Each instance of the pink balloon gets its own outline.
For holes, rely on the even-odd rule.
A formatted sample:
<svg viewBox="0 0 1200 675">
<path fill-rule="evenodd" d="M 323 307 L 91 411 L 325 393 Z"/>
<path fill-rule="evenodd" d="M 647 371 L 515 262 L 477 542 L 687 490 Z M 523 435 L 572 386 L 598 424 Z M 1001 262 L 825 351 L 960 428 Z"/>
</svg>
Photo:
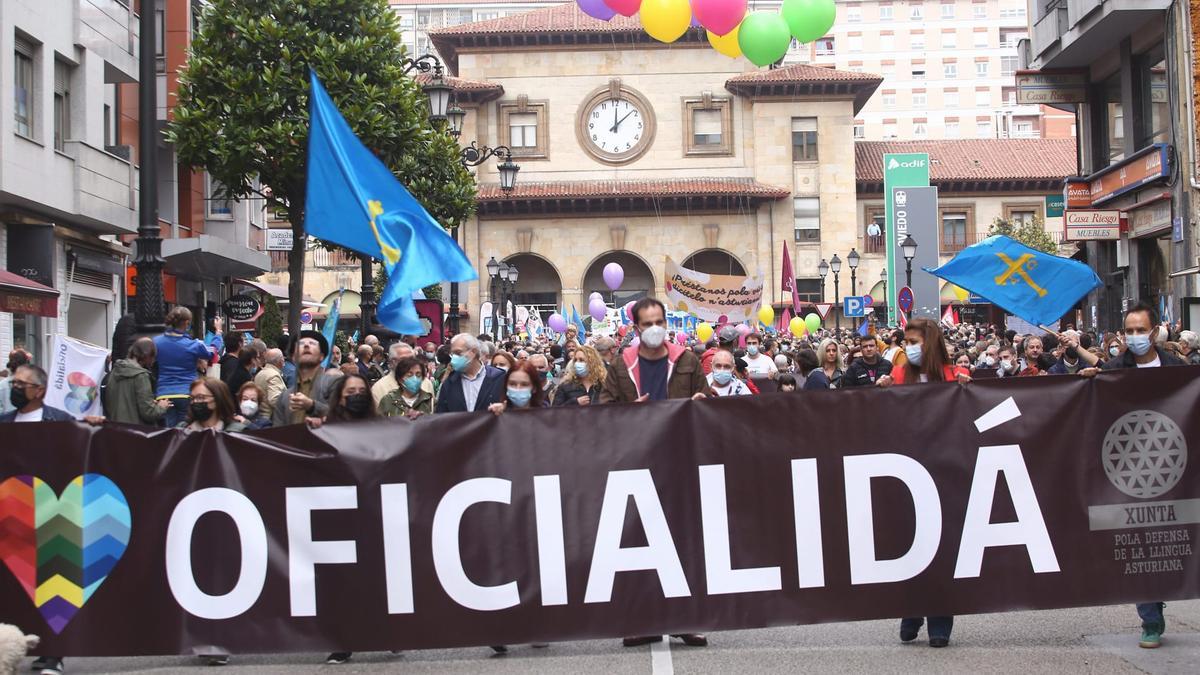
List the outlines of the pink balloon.
<svg viewBox="0 0 1200 675">
<path fill-rule="evenodd" d="M 688 338 L 686 333 L 682 332 L 678 332 L 676 335 L 676 340 L 677 344 L 682 345 L 686 344 Z"/>
<path fill-rule="evenodd" d="M 632 16 L 638 12 L 641 4 L 641 0 L 604 0 L 604 3 L 610 8 L 622 15 L 627 17 Z"/>
<path fill-rule="evenodd" d="M 691 5 L 694 17 L 708 30 L 719 36 L 725 36 L 740 24 L 747 12 L 747 0 L 691 0 Z M 609 0 L 610 6 L 613 0 Z"/>
<path fill-rule="evenodd" d="M 622 266 L 615 262 L 609 262 L 603 269 L 603 280 L 610 290 L 616 290 L 620 288 L 624 278 L 624 272 Z"/>
<path fill-rule="evenodd" d="M 744 324 L 737 324 L 736 329 L 739 335 L 743 336 L 747 335 L 753 331 L 748 325 Z"/>
</svg>

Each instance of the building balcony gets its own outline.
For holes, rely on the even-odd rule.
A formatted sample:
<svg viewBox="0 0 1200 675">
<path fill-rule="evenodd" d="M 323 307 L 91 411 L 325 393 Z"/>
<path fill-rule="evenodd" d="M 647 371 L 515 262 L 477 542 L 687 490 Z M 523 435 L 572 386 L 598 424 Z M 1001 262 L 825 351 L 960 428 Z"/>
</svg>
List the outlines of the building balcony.
<svg viewBox="0 0 1200 675">
<path fill-rule="evenodd" d="M 1031 67 L 1035 69 L 1074 68 L 1086 66 L 1113 49 L 1123 40 L 1139 31 L 1150 20 L 1161 19 L 1162 13 L 1171 6 L 1171 0 L 1058 0 L 1047 7 L 1044 14 L 1033 24 L 1030 47 Z"/>
<path fill-rule="evenodd" d="M 65 141 L 64 152 L 74 160 L 74 211 L 83 222 L 107 233 L 135 233 L 137 228 L 137 200 L 138 170 L 127 160 L 79 141 Z"/>
<path fill-rule="evenodd" d="M 120 82 L 130 83 L 138 81 L 138 45 L 139 31 L 138 18 L 127 2 L 116 0 L 77 0 L 79 18 L 75 26 L 75 42 L 103 59 L 105 66 L 105 82 L 113 83 Z"/>
</svg>

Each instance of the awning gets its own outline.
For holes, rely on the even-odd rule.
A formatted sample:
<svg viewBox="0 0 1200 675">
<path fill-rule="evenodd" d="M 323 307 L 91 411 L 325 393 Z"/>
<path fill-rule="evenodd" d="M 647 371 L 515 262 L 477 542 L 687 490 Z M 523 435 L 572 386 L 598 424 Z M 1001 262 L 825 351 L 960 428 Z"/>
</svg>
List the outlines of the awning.
<svg viewBox="0 0 1200 675">
<path fill-rule="evenodd" d="M 277 299 L 281 305 L 287 305 L 289 302 L 289 292 L 287 286 L 276 284 L 271 284 L 255 280 L 245 279 L 235 279 L 234 283 L 252 287 Z M 308 306 L 319 307 L 323 304 L 316 302 L 311 296 L 305 295 L 302 298 L 302 305 L 308 307 Z"/>
<path fill-rule="evenodd" d="M 1191 275 L 1200 273 L 1200 266 L 1193 266 L 1169 274 L 1169 278 L 1173 278 Z"/>
<path fill-rule="evenodd" d="M 246 248 L 210 235 L 201 235 L 197 237 L 165 239 L 162 243 L 162 251 L 167 271 L 185 278 L 200 280 L 252 276 L 271 270 L 271 259 L 267 253 Z"/>
<path fill-rule="evenodd" d="M 0 311 L 16 314 L 32 314 L 49 318 L 57 317 L 57 299 L 60 293 L 55 289 L 11 272 L 0 270 Z"/>
</svg>

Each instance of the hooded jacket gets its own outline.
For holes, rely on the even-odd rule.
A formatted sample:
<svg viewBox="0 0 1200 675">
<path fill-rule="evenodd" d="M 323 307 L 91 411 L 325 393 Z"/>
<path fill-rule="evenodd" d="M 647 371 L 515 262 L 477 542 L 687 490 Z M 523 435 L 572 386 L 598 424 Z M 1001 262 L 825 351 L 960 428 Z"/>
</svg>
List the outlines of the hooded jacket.
<svg viewBox="0 0 1200 675">
<path fill-rule="evenodd" d="M 130 424 L 153 425 L 162 417 L 164 411 L 157 406 L 153 389 L 150 372 L 133 359 L 121 359 L 115 363 L 108 377 L 104 403 L 106 417 L 112 421 Z"/>
</svg>

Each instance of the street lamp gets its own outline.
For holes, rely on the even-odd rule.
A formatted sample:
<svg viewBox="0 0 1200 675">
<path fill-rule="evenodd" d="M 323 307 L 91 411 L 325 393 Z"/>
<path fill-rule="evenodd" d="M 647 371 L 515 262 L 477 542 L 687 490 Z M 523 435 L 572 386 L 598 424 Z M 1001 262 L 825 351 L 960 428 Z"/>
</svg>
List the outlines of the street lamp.
<svg viewBox="0 0 1200 675">
<path fill-rule="evenodd" d="M 859 255 L 853 246 L 851 251 L 847 257 L 847 262 L 851 272 L 852 289 L 851 294 L 853 296 L 857 296 L 856 275 L 856 270 L 859 264 Z M 857 324 L 857 320 L 852 321 L 852 325 Z"/>
<path fill-rule="evenodd" d="M 906 263 L 906 285 L 911 289 L 912 281 L 912 260 L 915 258 L 918 245 L 909 233 L 901 244 L 901 246 Z"/>
<path fill-rule="evenodd" d="M 888 276 L 886 266 L 881 270 L 880 279 L 883 285 L 883 288 L 884 308 L 886 308 L 888 303 L 887 286 Z M 883 316 L 886 324 L 887 317 L 886 312 Z"/>
<path fill-rule="evenodd" d="M 835 296 L 834 308 L 835 316 L 835 327 L 840 330 L 840 320 L 841 316 L 837 310 L 836 305 L 840 304 L 839 292 L 839 275 L 842 264 L 841 260 L 835 252 L 829 263 L 834 276 Z"/>
<path fill-rule="evenodd" d="M 493 157 L 504 160 L 498 165 L 501 191 L 510 192 L 514 189 L 517 173 L 520 169 L 519 165 L 513 162 L 511 150 L 508 146 L 500 145 L 493 148 L 488 146 L 479 147 L 475 140 L 470 145 L 462 149 L 460 153 L 460 161 L 464 167 L 476 167 Z"/>
<path fill-rule="evenodd" d="M 460 107 L 456 103 L 452 103 L 450 108 L 446 112 L 446 116 L 449 121 L 449 127 L 448 131 L 453 138 L 457 139 L 461 134 L 466 115 L 466 111 Z"/>
<path fill-rule="evenodd" d="M 818 273 L 821 280 L 821 301 L 824 302 L 825 298 L 825 282 L 829 269 L 829 265 L 823 257 L 818 266 Z"/>
<path fill-rule="evenodd" d="M 518 269 L 515 264 L 509 264 L 508 283 L 503 304 L 505 315 L 505 325 L 506 329 L 511 331 L 511 327 L 515 325 L 515 317 L 510 312 L 510 306 L 514 304 L 512 301 L 515 295 L 515 289 L 518 278 Z"/>
<path fill-rule="evenodd" d="M 486 267 L 489 278 L 489 294 L 492 306 L 492 329 L 494 333 L 498 323 L 498 302 L 499 298 L 498 279 L 498 274 L 500 266 L 493 255 L 486 264 Z"/>
</svg>

